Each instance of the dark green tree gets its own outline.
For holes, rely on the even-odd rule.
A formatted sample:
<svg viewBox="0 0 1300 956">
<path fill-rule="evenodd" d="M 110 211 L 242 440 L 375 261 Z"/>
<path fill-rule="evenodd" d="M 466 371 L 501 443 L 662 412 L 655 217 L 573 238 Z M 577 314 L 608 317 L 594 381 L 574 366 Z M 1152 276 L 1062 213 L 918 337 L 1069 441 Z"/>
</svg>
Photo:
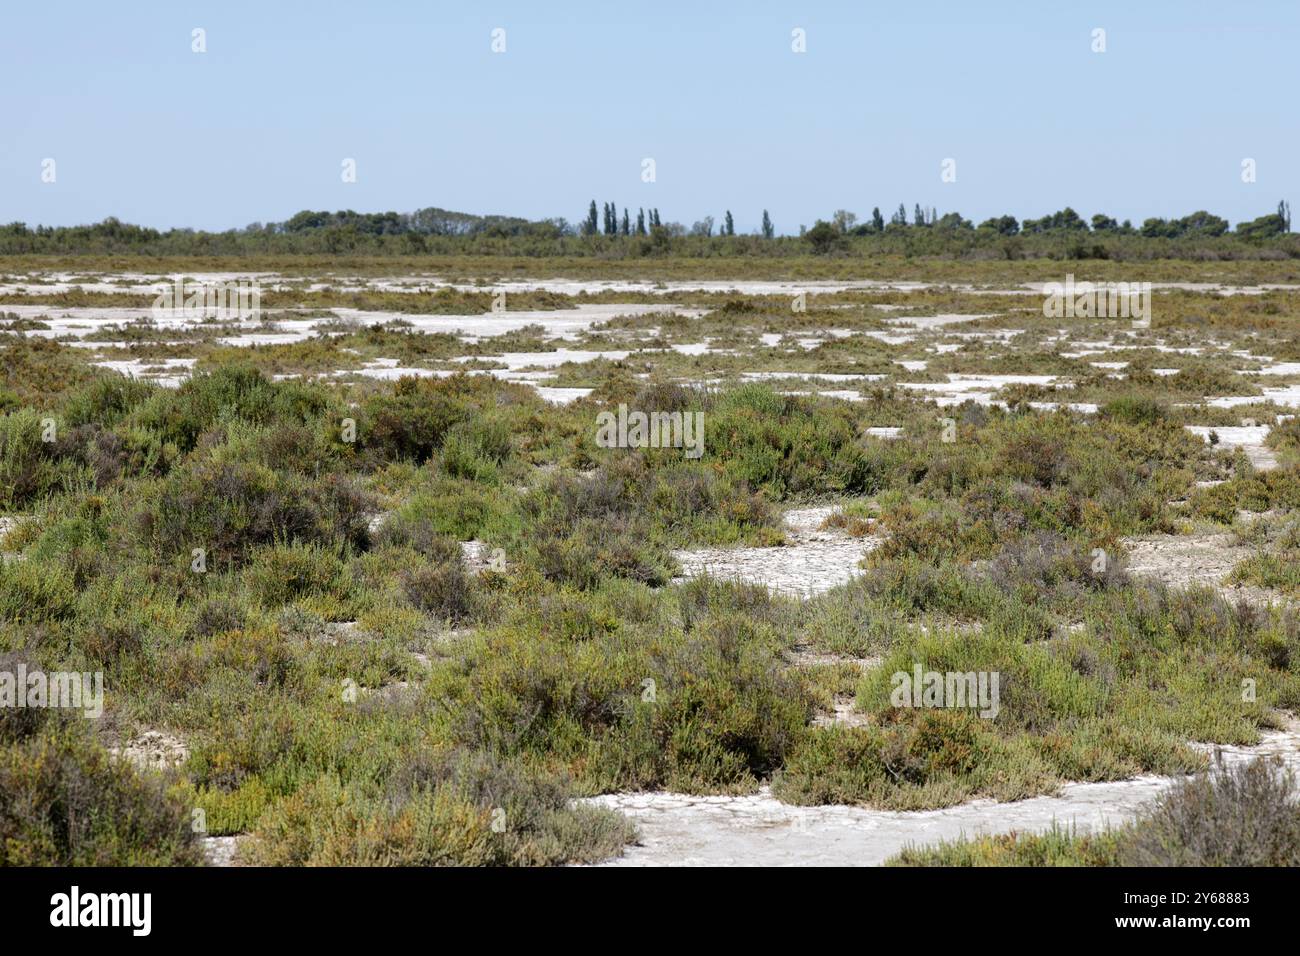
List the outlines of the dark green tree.
<svg viewBox="0 0 1300 956">
<path fill-rule="evenodd" d="M 1037 220 L 1025 220 L 1022 224 L 1022 231 L 1026 233 L 1040 233 L 1061 230 L 1072 231 L 1076 230 L 1087 231 L 1088 225 L 1071 207 L 1066 208 Z"/>
<path fill-rule="evenodd" d="M 972 223 L 964 218 L 958 213 L 954 212 L 949 212 L 942 217 L 936 219 L 932 218 L 930 225 L 934 226 L 937 229 L 950 231 L 961 230 L 968 230 L 973 228 Z"/>
<path fill-rule="evenodd" d="M 1007 215 L 988 219 L 980 224 L 979 229 L 983 230 L 992 231 L 1005 236 L 1014 236 L 1020 231 L 1020 225 L 1015 217 Z"/>
<path fill-rule="evenodd" d="M 1287 226 L 1283 213 L 1271 213 L 1248 222 L 1239 223 L 1236 232 L 1239 237 L 1252 240 L 1273 238 L 1286 232 Z"/>
<path fill-rule="evenodd" d="M 1176 235 L 1186 235 L 1191 234 L 1209 236 L 1219 236 L 1228 231 L 1229 225 L 1228 221 L 1204 210 L 1199 210 L 1172 223 L 1176 228 Z"/>
<path fill-rule="evenodd" d="M 817 220 L 814 226 L 805 232 L 803 238 L 811 243 L 814 254 L 826 254 L 834 250 L 844 241 L 841 232 L 832 224 L 823 220 Z"/>
<path fill-rule="evenodd" d="M 764 209 L 762 216 L 762 234 L 764 238 L 769 239 L 774 238 L 774 226 L 767 209 Z"/>
</svg>

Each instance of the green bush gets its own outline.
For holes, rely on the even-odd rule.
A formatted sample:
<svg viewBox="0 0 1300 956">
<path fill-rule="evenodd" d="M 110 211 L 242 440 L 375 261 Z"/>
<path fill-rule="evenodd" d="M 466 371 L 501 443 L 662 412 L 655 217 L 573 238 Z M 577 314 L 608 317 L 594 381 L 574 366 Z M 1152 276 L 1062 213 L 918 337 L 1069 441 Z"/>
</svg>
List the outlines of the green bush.
<svg viewBox="0 0 1300 956">
<path fill-rule="evenodd" d="M 200 865 L 203 851 L 191 826 L 190 810 L 169 798 L 162 780 L 144 778 L 124 762 L 116 761 L 83 730 L 66 724 L 54 724 L 50 729 L 25 741 L 0 747 L 0 866 L 153 866 Z"/>
<path fill-rule="evenodd" d="M 1128 825 L 1085 835 L 1055 827 L 1045 834 L 1019 833 L 961 839 L 926 848 L 911 846 L 886 863 L 898 866 L 1186 866 L 1195 867 L 1296 866 L 1300 858 L 1300 815 L 1293 776 L 1275 760 L 1259 759 L 1181 780 Z"/>
<path fill-rule="evenodd" d="M 75 584 L 70 573 L 59 565 L 41 562 L 18 561 L 14 562 L 0 562 L 0 620 L 9 623 L 36 623 L 66 619 L 73 613 L 77 599 Z"/>
<path fill-rule="evenodd" d="M 455 559 L 406 569 L 400 573 L 399 579 L 409 602 L 421 611 L 454 626 L 462 624 L 473 615 L 476 605 L 476 592 L 471 578 L 462 565 L 458 554 Z"/>
<path fill-rule="evenodd" d="M 175 390 L 158 390 L 152 397 L 135 408 L 128 420 L 151 434 L 159 444 L 170 444 L 185 452 L 194 448 L 204 433 L 224 422 L 238 421 L 262 426 L 273 421 L 302 423 L 319 417 L 330 403 L 329 395 L 323 389 L 295 382 L 273 383 L 254 367 L 242 363 L 223 367 L 211 373 L 194 375 Z"/>
<path fill-rule="evenodd" d="M 1135 825 L 1122 836 L 1120 857 L 1124 866 L 1300 866 L 1300 810 L 1294 776 L 1277 761 L 1260 759 L 1182 780 L 1158 799 L 1153 809 L 1141 815 Z"/>
<path fill-rule="evenodd" d="M 138 520 L 147 540 L 157 552 L 170 555 L 190 553 L 193 548 L 205 548 L 209 563 L 243 565 L 255 548 L 282 542 L 314 543 L 362 548 L 368 543 L 368 515 L 374 508 L 369 498 L 348 477 L 327 476 L 314 480 L 246 462 L 221 463 L 209 460 L 174 470 L 152 501 L 146 503 Z"/>
<path fill-rule="evenodd" d="M 343 563 L 334 549 L 316 544 L 295 543 L 262 548 L 255 552 L 245 574 L 249 589 L 265 608 L 275 608 L 303 597 L 333 594 L 346 590 Z"/>
<path fill-rule="evenodd" d="M 97 379 L 69 395 L 65 402 L 63 414 L 68 425 L 74 427 L 82 425 L 98 425 L 105 428 L 111 428 L 119 423 L 133 410 L 158 392 L 158 387 L 149 383 L 123 375 L 107 375 Z"/>
</svg>

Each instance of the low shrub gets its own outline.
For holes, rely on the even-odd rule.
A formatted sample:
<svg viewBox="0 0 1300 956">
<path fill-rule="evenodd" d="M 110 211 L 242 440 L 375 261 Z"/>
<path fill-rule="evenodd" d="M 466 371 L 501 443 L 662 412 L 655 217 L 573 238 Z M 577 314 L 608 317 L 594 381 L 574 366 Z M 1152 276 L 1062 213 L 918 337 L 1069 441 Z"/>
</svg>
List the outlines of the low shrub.
<svg viewBox="0 0 1300 956">
<path fill-rule="evenodd" d="M 168 866 L 201 864 L 203 858 L 200 843 L 192 829 L 189 809 L 172 800 L 161 779 L 141 776 L 127 763 L 113 759 L 87 732 L 67 723 L 55 722 L 46 730 L 19 743 L 0 746 L 0 866 Z"/>
</svg>

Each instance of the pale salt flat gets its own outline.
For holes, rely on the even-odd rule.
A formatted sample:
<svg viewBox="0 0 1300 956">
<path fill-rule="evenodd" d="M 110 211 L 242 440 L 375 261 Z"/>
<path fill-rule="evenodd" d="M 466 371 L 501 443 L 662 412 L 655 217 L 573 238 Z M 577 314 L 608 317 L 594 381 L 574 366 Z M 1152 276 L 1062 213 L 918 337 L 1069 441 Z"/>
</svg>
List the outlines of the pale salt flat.
<svg viewBox="0 0 1300 956">
<path fill-rule="evenodd" d="M 786 371 L 746 371 L 741 373 L 742 377 L 748 380 L 762 380 L 803 379 L 832 382 L 871 382 L 884 380 L 887 376 L 880 374 L 858 373 L 833 373 Z"/>
<path fill-rule="evenodd" d="M 991 317 L 987 314 L 942 314 L 931 316 L 903 317 L 886 318 L 882 320 L 888 324 L 899 326 L 908 326 L 919 329 L 939 329 L 949 325 L 964 323 Z"/>
<path fill-rule="evenodd" d="M 103 329 L 116 328 L 137 323 L 147 323 L 152 328 L 162 330 L 201 326 L 200 322 L 190 319 L 178 318 L 157 322 L 152 322 L 152 310 L 148 308 L 104 307 L 58 307 L 39 305 L 2 305 L 0 311 L 12 313 L 24 319 L 43 319 L 50 328 L 28 330 L 21 333 L 26 336 L 43 338 L 82 337 Z"/>
<path fill-rule="evenodd" d="M 825 389 L 816 391 L 802 390 L 779 390 L 777 394 L 796 397 L 818 396 L 824 398 L 831 398 L 854 402 L 864 401 L 864 397 L 859 391 L 846 389 Z"/>
<path fill-rule="evenodd" d="M 453 334 L 471 338 L 487 338 L 518 331 L 529 326 L 539 326 L 550 337 L 574 338 L 599 323 L 623 316 L 637 316 L 673 312 L 689 316 L 702 314 L 702 310 L 679 310 L 668 304 L 582 304 L 571 309 L 506 311 L 495 313 L 456 315 L 432 315 L 339 308 L 330 309 L 334 317 L 295 319 L 265 310 L 261 322 L 222 322 L 219 329 L 233 333 L 224 342 L 238 346 L 298 341 L 312 337 L 318 326 L 342 321 L 364 326 L 403 321 L 420 332 Z M 25 305 L 5 305 L 0 310 L 28 319 L 43 318 L 50 328 L 29 331 L 22 334 L 46 338 L 81 337 L 103 330 L 141 322 L 156 330 L 204 328 L 204 320 L 178 312 L 155 317 L 150 307 L 60 307 Z M 217 314 L 215 310 L 208 314 L 208 325 Z"/>
<path fill-rule="evenodd" d="M 1278 603 L 1281 599 L 1277 592 L 1251 585 L 1225 583 L 1237 564 L 1257 553 L 1255 549 L 1237 542 L 1230 533 L 1196 533 L 1183 535 L 1154 534 L 1136 538 L 1125 538 L 1120 541 L 1128 554 L 1126 568 L 1133 576 L 1154 578 L 1171 588 L 1180 589 L 1196 586 L 1213 588 L 1226 602 L 1234 605 L 1242 601 L 1259 606 Z"/>
<path fill-rule="evenodd" d="M 146 360 L 138 359 L 97 361 L 94 365 L 112 370 L 131 378 L 141 379 L 163 387 L 176 388 L 188 377 L 197 361 L 195 358 L 167 358 Z"/>
<path fill-rule="evenodd" d="M 1231 408 L 1243 405 L 1271 402 L 1280 406 L 1292 408 L 1300 408 L 1300 384 L 1279 388 L 1265 388 L 1262 395 L 1256 396 L 1227 396 L 1208 399 L 1205 404 L 1213 407 L 1226 408 Z"/>
<path fill-rule="evenodd" d="M 950 338 L 972 341 L 980 341 L 984 340 L 1006 342 L 1015 337 L 1024 334 L 1024 330 L 1016 329 L 1001 329 L 974 331 L 954 331 L 940 328 L 939 333 Z"/>
<path fill-rule="evenodd" d="M 1210 442 L 1212 433 L 1218 438 L 1218 447 L 1233 449 L 1239 448 L 1245 452 L 1253 467 L 1261 471 L 1271 470 L 1278 467 L 1278 461 L 1272 450 L 1263 444 L 1272 429 L 1267 425 L 1255 426 L 1186 426 L 1188 430 Z"/>
<path fill-rule="evenodd" d="M 1249 371 L 1243 370 L 1241 374 L 1276 375 L 1274 376 L 1287 375 L 1300 375 L 1300 362 L 1284 362 L 1266 366 L 1254 371 Z"/>
<path fill-rule="evenodd" d="M 912 342 L 916 337 L 915 335 L 906 333 L 896 333 L 874 330 L 869 330 L 863 333 L 863 334 L 869 337 L 875 338 L 886 344 L 893 345 L 900 345 Z"/>
<path fill-rule="evenodd" d="M 368 325 L 404 320 L 420 332 L 453 334 L 473 338 L 487 338 L 518 331 L 529 326 L 540 326 L 547 337 L 573 338 L 596 324 L 623 316 L 638 316 L 677 311 L 681 314 L 700 314 L 700 310 L 678 310 L 670 304 L 583 304 L 571 309 L 549 310 L 524 310 L 468 315 L 422 315 L 337 308 L 331 310 L 340 318 Z"/>
<path fill-rule="evenodd" d="M 1079 402 L 1071 403 L 1043 402 L 1032 401 L 1027 404 L 1036 410 L 1051 411 L 1062 409 L 1084 414 L 1095 414 L 1100 406 L 1094 403 L 1083 403 Z"/>
<path fill-rule="evenodd" d="M 1125 823 L 1178 779 L 1145 774 L 1125 781 L 1065 784 L 1056 795 L 1005 803 L 984 799 L 934 811 L 887 811 L 841 805 L 802 807 L 780 803 L 766 786 L 756 794 L 743 796 L 696 796 L 666 792 L 610 794 L 583 801 L 623 812 L 638 826 L 639 842 L 601 866 L 877 866 L 910 845 L 1009 832 L 1044 832 L 1057 825 L 1085 832 Z M 1227 767 L 1263 756 L 1277 756 L 1290 768 L 1300 771 L 1300 735 L 1293 723 L 1288 731 L 1263 731 L 1259 745 L 1251 747 L 1208 747 L 1198 745 L 1198 749 L 1218 751 Z"/>
<path fill-rule="evenodd" d="M 515 279 L 467 283 L 445 281 L 433 276 L 396 279 L 335 279 L 332 284 L 337 289 L 340 283 L 350 282 L 358 288 L 400 289 L 415 285 L 431 288 L 451 288 L 461 291 L 552 292 L 569 295 L 596 294 L 604 292 L 662 294 L 675 292 L 734 293 L 748 295 L 793 295 L 803 291 L 812 294 L 857 291 L 918 291 L 941 289 L 987 295 L 1042 295 L 1044 283 L 1030 282 L 1008 288 L 980 287 L 967 283 L 861 279 L 857 280 L 633 280 L 537 279 Z M 1277 284 L 1230 286 L 1212 283 L 1152 282 L 1152 290 L 1183 290 L 1223 295 L 1258 294 L 1272 290 L 1298 290 L 1300 286 Z"/>
<path fill-rule="evenodd" d="M 315 328 L 303 328 L 297 331 L 289 332 L 253 333 L 222 337 L 216 340 L 219 344 L 242 348 L 261 346 L 292 344 L 308 340 L 317 334 Z"/>
<path fill-rule="evenodd" d="M 948 372 L 948 382 L 928 383 L 899 383 L 900 387 L 928 393 L 940 407 L 959 405 L 968 401 L 982 405 L 994 405 L 996 392 L 1008 384 L 1052 385 L 1058 382 L 1057 376 L 1021 374 L 993 375 L 972 375 Z"/>
<path fill-rule="evenodd" d="M 615 293 L 669 294 L 675 291 L 747 295 L 786 295 L 865 291 L 921 291 L 939 289 L 985 295 L 1043 295 L 1045 282 L 1028 282 L 1009 287 L 981 287 L 969 283 L 866 279 L 848 280 L 601 280 L 560 278 L 479 280 L 471 282 L 450 281 L 433 274 L 386 277 L 333 276 L 308 282 L 273 272 L 207 272 L 151 275 L 135 272 L 113 273 L 72 273 L 52 271 L 26 273 L 0 285 L 0 294 L 30 293 L 53 294 L 79 288 L 91 291 L 149 293 L 182 278 L 202 283 L 222 283 L 243 280 L 255 281 L 269 289 L 302 287 L 310 290 L 333 289 L 344 292 L 371 291 L 412 292 L 416 290 L 449 289 L 468 292 L 503 291 L 507 293 L 550 292 L 568 295 Z M 1151 282 L 1152 290 L 1178 290 L 1220 295 L 1258 295 L 1270 291 L 1297 291 L 1300 285 L 1272 283 L 1238 286 L 1204 282 Z"/>
<path fill-rule="evenodd" d="M 395 381 L 405 377 L 428 378 L 447 378 L 458 373 L 453 371 L 418 367 L 408 367 L 392 365 L 362 366 L 357 369 L 340 369 L 331 373 L 332 377 L 344 378 L 353 376 L 386 381 Z M 487 372 L 479 370 L 470 370 L 465 374 L 487 374 Z"/>
<path fill-rule="evenodd" d="M 787 511 L 785 515 L 788 545 L 775 547 L 736 547 L 673 552 L 682 567 L 684 579 L 707 574 L 719 578 L 763 585 L 776 592 L 803 597 L 812 596 L 847 582 L 862 573 L 858 564 L 866 552 L 878 544 L 874 538 L 854 538 L 838 530 L 821 530 L 820 525 L 836 508 L 824 506 Z"/>
<path fill-rule="evenodd" d="M 1245 286 L 1238 286 L 1209 282 L 1186 282 L 1164 281 L 1148 283 L 1152 290 L 1183 291 L 1222 295 L 1260 295 L 1270 291 L 1293 291 L 1300 290 L 1300 286 L 1288 284 L 1268 283 Z M 1043 293 L 1048 282 L 1026 282 L 1023 287 L 1032 292 Z M 1060 279 L 1051 281 L 1063 284 L 1065 280 L 1064 274 Z M 1097 282 L 1093 286 L 1104 287 L 1106 282 Z M 1142 281 L 1135 277 L 1130 283 Z M 1076 279 L 1076 288 L 1081 282 Z"/>
<path fill-rule="evenodd" d="M 485 280 L 470 282 L 448 281 L 433 275 L 380 278 L 342 277 L 308 284 L 310 290 L 331 289 L 343 292 L 371 290 L 405 292 L 446 289 L 467 292 L 499 291 L 511 294 L 546 292 L 575 296 L 609 293 L 645 295 L 651 297 L 681 292 L 720 294 L 794 296 L 800 293 L 814 295 L 853 291 L 917 291 L 935 286 L 930 283 L 863 279 L 846 281 L 826 280 L 797 281 L 779 280 L 601 280 L 557 278 Z"/>
<path fill-rule="evenodd" d="M 379 358 L 355 369 L 339 369 L 328 374 L 335 378 L 357 377 L 394 381 L 405 377 L 428 378 L 446 378 L 456 374 L 489 375 L 534 388 L 542 398 L 553 403 L 564 404 L 592 393 L 592 388 L 565 388 L 544 386 L 539 383 L 555 374 L 547 372 L 511 372 L 499 369 L 486 370 L 474 369 L 464 371 L 401 366 L 393 359 Z M 197 359 L 189 358 L 145 360 L 140 359 L 101 361 L 93 364 L 167 388 L 176 388 L 187 379 Z M 302 377 L 296 373 L 272 375 L 275 381 L 293 380 Z"/>
<path fill-rule="evenodd" d="M 552 372 L 510 372 L 498 369 L 486 370 L 481 369 L 459 370 L 433 369 L 387 365 L 378 365 L 358 369 L 338 370 L 330 374 L 335 377 L 354 376 L 392 381 L 405 377 L 430 378 L 447 378 L 457 374 L 478 375 L 487 375 L 507 381 L 532 387 L 542 399 L 554 404 L 566 404 L 591 394 L 594 389 L 587 387 L 565 387 L 547 386 L 539 383 L 554 376 Z M 277 376 L 281 380 L 287 376 Z"/>
<path fill-rule="evenodd" d="M 59 343 L 64 346 L 94 351 L 110 352 L 116 350 L 128 350 L 138 344 L 126 341 L 100 341 L 72 340 Z M 182 340 L 176 340 L 150 343 L 168 347 L 182 347 L 192 343 Z"/>
<path fill-rule="evenodd" d="M 593 388 L 569 387 L 558 387 L 536 386 L 536 390 L 541 398 L 555 404 L 568 404 L 576 400 L 586 397 L 592 393 Z"/>
<path fill-rule="evenodd" d="M 1138 349 L 1159 352 L 1167 354 L 1192 355 L 1201 355 L 1208 351 L 1221 351 L 1226 349 L 1226 343 L 1209 343 L 1208 347 L 1171 346 L 1161 342 L 1150 342 L 1140 341 L 1135 338 L 1131 341 L 1077 342 L 1071 343 L 1073 350 L 1058 353 L 1064 358 L 1081 358 L 1116 351 L 1124 351 Z M 1095 362 L 1091 364 L 1102 366 L 1104 363 Z"/>
<path fill-rule="evenodd" d="M 632 355 L 631 351 L 625 350 L 601 351 L 573 350 L 561 348 L 552 351 L 540 352 L 514 352 L 491 356 L 460 356 L 450 361 L 465 363 L 474 362 L 491 364 L 510 371 L 536 367 L 543 368 L 554 368 L 567 363 L 585 363 L 597 360 L 621 361 Z"/>
<path fill-rule="evenodd" d="M 264 289 L 275 288 L 269 281 L 280 277 L 278 273 L 260 272 L 237 273 L 223 272 L 205 272 L 153 276 L 137 273 L 99 274 L 90 281 L 72 281 L 83 275 L 68 273 L 34 273 L 11 282 L 0 283 L 0 295 L 28 294 L 33 295 L 55 295 L 77 290 L 100 293 L 141 295 L 158 293 L 173 286 L 176 278 L 203 284 L 221 284 L 243 280 L 255 281 Z"/>
</svg>

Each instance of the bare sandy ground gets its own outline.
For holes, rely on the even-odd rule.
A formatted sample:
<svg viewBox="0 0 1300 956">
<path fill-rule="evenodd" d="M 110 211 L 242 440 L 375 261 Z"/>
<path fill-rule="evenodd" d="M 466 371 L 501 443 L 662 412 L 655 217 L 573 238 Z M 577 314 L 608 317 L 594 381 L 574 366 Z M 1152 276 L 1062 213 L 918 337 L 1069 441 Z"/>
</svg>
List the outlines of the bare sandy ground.
<svg viewBox="0 0 1300 956">
<path fill-rule="evenodd" d="M 110 754 L 120 759 L 126 760 L 141 770 L 161 770 L 178 766 L 188 759 L 189 747 L 180 736 L 165 730 L 145 730 L 126 742 L 108 747 Z"/>
<path fill-rule="evenodd" d="M 448 333 L 469 338 L 484 338 L 508 333 L 539 324 L 547 335 L 570 339 L 597 323 L 623 316 L 653 314 L 678 311 L 671 303 L 627 304 L 582 304 L 570 309 L 544 310 L 508 310 L 497 313 L 454 315 L 367 311 L 341 307 L 329 309 L 336 318 L 293 319 L 268 311 L 262 317 L 276 329 L 267 333 L 263 322 L 245 322 L 248 331 L 221 339 L 223 343 L 237 346 L 302 341 L 315 334 L 317 326 L 340 319 L 368 326 L 402 320 L 424 333 Z M 50 328 L 27 331 L 23 334 L 46 338 L 83 337 L 99 330 L 143 321 L 160 330 L 202 327 L 202 321 L 179 313 L 158 320 L 149 307 L 62 307 L 43 305 L 11 304 L 0 309 L 28 319 L 42 318 Z M 701 310 L 681 310 L 681 314 L 696 315 Z"/>
<path fill-rule="evenodd" d="M 1007 288 L 979 287 L 966 283 L 891 280 L 666 280 L 516 279 L 485 282 L 452 282 L 431 274 L 388 277 L 339 276 L 303 284 L 300 280 L 273 272 L 208 272 L 149 275 L 137 272 L 103 273 L 38 272 L 15 275 L 0 285 L 0 294 L 57 294 L 77 289 L 96 292 L 157 293 L 181 278 L 207 283 L 255 280 L 265 290 L 305 289 L 314 290 L 329 288 L 344 292 L 375 291 L 409 292 L 447 288 L 463 291 L 545 291 L 573 295 L 607 292 L 659 294 L 683 291 L 772 295 L 850 291 L 914 291 L 944 289 L 993 295 L 1042 295 L 1044 282 L 1028 282 Z M 1205 282 L 1152 282 L 1152 290 L 1183 290 L 1228 295 L 1246 294 L 1257 295 L 1272 290 L 1298 290 L 1300 286 L 1272 283 L 1244 286 Z"/>
<path fill-rule="evenodd" d="M 1144 805 L 1171 786 L 1176 779 L 1149 775 L 1118 782 L 1065 784 L 1058 794 L 1009 803 L 981 799 L 942 810 L 914 812 L 881 811 L 849 806 L 797 807 L 778 802 L 766 787 L 754 795 L 705 797 L 670 793 L 618 794 L 593 798 L 588 802 L 622 811 L 639 827 L 639 842 L 602 866 L 877 866 L 909 845 L 987 834 L 1046 831 L 1056 823 L 1086 831 L 1126 822 Z M 1300 768 L 1300 728 L 1293 723 L 1287 731 L 1266 732 L 1256 747 L 1219 747 L 1226 765 L 1276 753 L 1292 768 Z"/>
<path fill-rule="evenodd" d="M 1253 426 L 1187 426 L 1188 430 L 1199 435 L 1209 443 L 1212 434 L 1217 436 L 1219 447 L 1231 449 L 1239 448 L 1244 452 L 1254 468 L 1261 471 L 1271 470 L 1278 467 L 1278 461 L 1272 450 L 1263 444 L 1271 429 L 1267 424 Z"/>
<path fill-rule="evenodd" d="M 204 837 L 202 841 L 204 853 L 209 866 L 220 867 L 230 867 L 236 865 L 235 858 L 240 845 L 247 837 L 241 835 Z"/>
<path fill-rule="evenodd" d="M 708 574 L 715 577 L 765 585 L 776 592 L 799 597 L 808 597 L 831 589 L 861 574 L 858 564 L 865 553 L 879 542 L 872 538 L 855 538 L 837 530 L 822 530 L 819 525 L 836 509 L 832 506 L 790 510 L 785 516 L 788 544 L 776 547 L 725 548 L 674 552 L 686 578 Z"/>
<path fill-rule="evenodd" d="M 1233 603 L 1243 600 L 1253 604 L 1266 605 L 1285 600 L 1276 592 L 1256 586 L 1226 584 L 1226 578 L 1237 564 L 1256 553 L 1253 548 L 1235 543 L 1233 535 L 1224 533 L 1184 535 L 1156 535 L 1125 539 L 1121 542 L 1129 553 L 1128 571 L 1133 575 L 1156 578 L 1172 588 L 1186 588 L 1193 585 L 1215 588 L 1223 598 Z"/>
</svg>

